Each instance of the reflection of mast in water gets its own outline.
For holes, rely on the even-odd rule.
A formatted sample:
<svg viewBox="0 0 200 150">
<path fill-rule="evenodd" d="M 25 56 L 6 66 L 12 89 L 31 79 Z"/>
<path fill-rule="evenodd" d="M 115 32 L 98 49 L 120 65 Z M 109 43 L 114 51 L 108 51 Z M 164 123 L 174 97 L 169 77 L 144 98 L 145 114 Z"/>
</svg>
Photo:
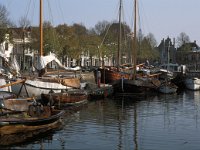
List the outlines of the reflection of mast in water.
<svg viewBox="0 0 200 150">
<path fill-rule="evenodd" d="M 118 149 L 121 150 L 123 149 L 123 142 L 122 144 L 123 138 L 123 133 L 122 126 L 122 122 L 121 120 L 124 114 L 123 115 L 124 111 L 124 103 L 125 101 L 123 96 L 121 102 L 121 114 L 119 111 L 119 119 L 118 124 L 119 136 L 119 140 Z M 133 121 L 134 131 L 133 129 L 134 133 L 133 139 L 134 145 L 134 150 L 138 150 L 138 131 L 137 126 L 138 128 L 137 121 L 137 103 L 135 103 L 133 104 L 134 108 L 134 112 Z"/>
<path fill-rule="evenodd" d="M 136 48 L 137 38 L 136 40 L 137 36 L 136 38 L 137 25 L 136 20 L 137 22 L 137 0 L 134 0 L 134 34 L 133 49 L 133 58 L 134 72 L 133 79 L 137 78 L 136 77 L 136 62 L 137 64 L 136 55 L 137 55 Z M 134 142 L 135 148 L 133 149 L 138 150 L 137 135 L 137 110 L 136 103 L 134 103 Z"/>
<path fill-rule="evenodd" d="M 137 142 L 138 138 L 137 140 L 138 135 L 137 128 L 137 107 L 135 102 L 134 105 L 134 142 L 135 148 L 133 149 L 138 150 L 138 140 Z"/>
<path fill-rule="evenodd" d="M 124 106 L 124 98 L 123 96 L 121 101 L 122 101 L 121 107 L 122 105 L 121 114 L 119 111 L 119 119 L 118 123 L 119 123 L 118 127 L 119 133 L 119 140 L 118 149 L 121 150 L 123 149 L 122 144 L 123 146 L 122 140 L 123 140 L 122 136 L 123 138 L 123 133 L 121 127 L 122 126 L 121 123 L 122 123 L 121 118 L 123 116 Z"/>
</svg>

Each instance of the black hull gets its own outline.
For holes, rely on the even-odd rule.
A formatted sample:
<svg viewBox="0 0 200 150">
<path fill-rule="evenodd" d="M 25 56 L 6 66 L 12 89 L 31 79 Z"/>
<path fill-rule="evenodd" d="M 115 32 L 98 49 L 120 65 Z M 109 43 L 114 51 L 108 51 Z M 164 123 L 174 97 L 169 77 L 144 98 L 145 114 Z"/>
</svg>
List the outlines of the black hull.
<svg viewBox="0 0 200 150">
<path fill-rule="evenodd" d="M 185 89 L 186 87 L 185 83 L 184 82 L 186 78 L 186 76 L 182 74 L 177 74 L 176 77 L 171 80 L 171 82 L 175 84 L 177 87 L 178 85 L 178 89 L 181 90 Z"/>
<path fill-rule="evenodd" d="M 142 81 L 137 82 L 136 80 L 119 80 L 117 81 L 113 84 L 114 94 L 122 93 L 127 94 L 125 93 L 129 94 L 144 95 L 151 94 L 155 92 L 156 92 L 156 88 L 153 86 L 149 86 L 145 85 Z"/>
<path fill-rule="evenodd" d="M 58 111 L 56 114 L 52 115 L 49 117 L 45 118 L 29 119 L 20 119 L 12 118 L 14 119 L 10 118 L 6 119 L 5 117 L 5 119 L 1 119 L 0 122 L 1 122 L 0 124 L 3 125 L 5 124 L 6 126 L 6 124 L 11 125 L 18 125 L 33 126 L 46 125 L 50 124 L 59 120 L 64 113 L 64 111 Z"/>
</svg>

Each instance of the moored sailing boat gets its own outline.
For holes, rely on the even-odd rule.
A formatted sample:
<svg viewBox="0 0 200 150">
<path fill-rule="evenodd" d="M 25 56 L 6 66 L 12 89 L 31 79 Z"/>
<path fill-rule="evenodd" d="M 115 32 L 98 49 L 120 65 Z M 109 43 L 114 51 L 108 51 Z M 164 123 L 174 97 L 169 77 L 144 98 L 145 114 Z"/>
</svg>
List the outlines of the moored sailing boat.
<svg viewBox="0 0 200 150">
<path fill-rule="evenodd" d="M 114 92 L 117 93 L 128 93 L 137 94 L 141 93 L 146 94 L 150 91 L 155 90 L 159 87 L 160 83 L 158 79 L 157 78 L 158 74 L 153 75 L 147 74 L 141 76 L 141 75 L 137 73 L 137 67 L 138 69 L 140 65 L 137 65 L 137 54 L 136 47 L 137 41 L 136 32 L 137 32 L 136 28 L 137 12 L 137 0 L 135 0 L 134 3 L 134 36 L 132 37 L 133 41 L 132 61 L 133 67 L 129 68 L 132 69 L 131 73 L 124 73 L 117 70 L 118 72 L 118 80 L 114 80 L 116 81 L 113 83 Z M 107 78 L 109 77 L 104 77 Z M 106 76 L 106 73 L 105 74 Z"/>
<path fill-rule="evenodd" d="M 55 92 L 60 92 L 63 90 L 69 89 L 72 88 L 80 88 L 80 78 L 76 77 L 72 76 L 74 77 L 69 76 L 64 78 L 52 77 L 44 77 L 45 69 L 46 65 L 50 62 L 49 60 L 54 60 L 58 61 L 54 58 L 55 59 L 52 59 L 52 56 L 43 56 L 43 29 L 42 12 L 43 2 L 44 1 L 40 0 L 40 46 L 39 57 L 38 66 L 37 68 L 39 71 L 38 77 L 26 77 L 25 81 L 23 84 L 26 86 L 22 87 L 22 84 L 13 85 L 12 87 L 12 91 L 17 94 L 19 94 L 19 92 L 21 96 L 23 96 L 27 93 L 24 91 L 28 91 L 28 93 L 30 96 L 34 96 L 38 99 L 40 99 L 41 94 L 43 93 L 47 94 L 50 90 L 53 90 Z"/>
<path fill-rule="evenodd" d="M 101 83 L 109 84 L 115 82 L 117 80 L 122 79 L 120 78 L 130 79 L 131 77 L 132 76 L 128 73 L 127 73 L 123 70 L 121 70 L 120 54 L 121 52 L 121 31 L 122 25 L 121 20 L 122 4 L 122 0 L 120 0 L 119 9 L 119 18 L 118 25 L 119 23 L 118 33 L 118 42 L 117 59 L 117 66 L 113 67 L 104 67 L 106 66 L 98 68 L 98 70 L 95 70 L 94 73 L 95 77 L 97 77 L 97 73 L 100 72 L 101 74 Z M 96 79 L 97 81 L 97 78 Z"/>
</svg>

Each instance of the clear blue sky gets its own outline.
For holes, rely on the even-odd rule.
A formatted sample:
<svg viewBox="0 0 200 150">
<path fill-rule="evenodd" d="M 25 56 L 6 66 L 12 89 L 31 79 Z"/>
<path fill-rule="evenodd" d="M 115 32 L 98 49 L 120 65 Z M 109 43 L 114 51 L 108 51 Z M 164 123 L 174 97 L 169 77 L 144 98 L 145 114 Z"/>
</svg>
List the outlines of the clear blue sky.
<svg viewBox="0 0 200 150">
<path fill-rule="evenodd" d="M 153 33 L 158 43 L 160 43 L 161 38 L 167 38 L 168 36 L 171 38 L 177 38 L 181 32 L 185 32 L 189 36 L 191 41 L 196 40 L 200 46 L 200 20 L 199 16 L 200 12 L 200 0 L 138 0 L 139 2 L 140 22 L 140 26 L 142 30 L 143 34 Z M 95 26 L 95 24 L 99 22 L 104 20 L 109 21 L 117 20 L 117 16 L 119 3 L 119 0 L 44 0 L 45 12 L 44 11 L 45 20 L 51 21 L 54 25 L 66 23 L 66 24 L 71 25 L 74 23 L 81 23 L 87 27 L 88 29 Z M 9 17 L 13 22 L 17 24 L 20 17 L 27 15 L 27 17 L 33 25 L 38 25 L 38 10 L 39 0 L 0 0 L 0 4 L 5 5 L 9 13 Z M 124 20 L 131 26 L 132 19 L 133 5 L 133 0 L 123 0 L 124 8 Z"/>
</svg>

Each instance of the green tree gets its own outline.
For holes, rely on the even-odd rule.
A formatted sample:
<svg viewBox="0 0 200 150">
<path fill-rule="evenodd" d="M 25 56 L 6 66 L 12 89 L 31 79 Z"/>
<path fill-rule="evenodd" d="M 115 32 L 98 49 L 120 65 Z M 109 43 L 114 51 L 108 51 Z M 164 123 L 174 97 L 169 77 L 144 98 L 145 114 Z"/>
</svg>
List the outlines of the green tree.
<svg viewBox="0 0 200 150">
<path fill-rule="evenodd" d="M 44 53 L 47 54 L 50 52 L 53 52 L 57 54 L 59 53 L 61 46 L 60 48 L 59 38 L 57 33 L 54 27 L 52 26 L 50 22 L 45 22 L 43 23 L 44 33 L 44 38 L 43 36 L 44 42 Z"/>
<path fill-rule="evenodd" d="M 121 33 L 120 32 L 119 28 L 120 24 L 115 22 L 113 23 L 103 25 L 108 27 L 107 28 L 106 30 L 102 28 L 103 33 L 100 33 L 100 35 L 103 40 L 102 44 L 103 42 L 102 54 L 104 54 L 108 56 L 113 56 L 115 60 L 117 59 L 118 49 L 119 48 L 120 55 L 120 59 L 119 61 L 123 63 L 123 61 L 121 61 L 122 57 L 122 56 L 126 55 L 129 50 L 130 52 L 130 44 L 129 40 L 131 31 L 128 25 L 125 24 L 127 23 L 122 23 L 121 26 Z M 121 38 L 121 41 L 119 38 L 119 34 L 121 34 Z M 118 44 L 120 44 L 120 47 L 118 47 Z"/>
<path fill-rule="evenodd" d="M 68 24 L 62 24 L 64 25 L 60 25 L 56 27 L 56 30 L 58 34 L 59 44 L 60 42 L 60 47 L 61 47 L 59 52 L 58 53 L 58 54 L 62 59 L 63 62 L 66 61 L 66 58 L 69 57 L 71 58 L 76 57 L 74 53 L 78 49 L 79 45 L 79 41 L 78 37 L 75 33 L 75 31 L 73 27 L 66 25 Z"/>
<path fill-rule="evenodd" d="M 30 44 L 32 49 L 37 50 L 38 50 L 38 54 L 39 53 L 40 45 L 40 34 L 39 27 L 31 27 L 31 37 L 32 41 L 31 39 L 31 44 Z"/>
<path fill-rule="evenodd" d="M 88 34 L 85 36 L 83 43 L 84 42 L 83 50 L 84 54 L 89 55 L 91 62 L 92 62 L 92 57 L 94 56 L 98 56 L 96 57 L 100 58 L 100 49 L 101 39 L 98 35 L 94 34 L 90 34 L 92 33 Z M 92 65 L 94 64 L 90 64 Z"/>
<path fill-rule="evenodd" d="M 43 47 L 44 55 L 48 54 L 49 52 L 53 52 L 57 54 L 59 54 L 60 49 L 61 49 L 59 41 L 59 36 L 54 27 L 52 26 L 50 22 L 46 22 L 46 20 L 43 24 Z M 40 45 L 40 34 L 39 27 L 31 27 L 31 35 L 32 39 L 31 44 L 31 48 L 35 50 L 38 50 L 39 53 Z"/>
<path fill-rule="evenodd" d="M 138 60 L 139 62 L 143 62 L 147 59 L 150 60 L 154 61 L 152 60 L 157 60 L 159 57 L 159 53 L 157 49 L 156 48 L 156 41 L 152 33 L 150 33 L 146 36 L 144 36 L 138 45 L 141 45 L 137 47 L 140 47 L 140 49 L 137 54 L 138 54 Z"/>
</svg>

